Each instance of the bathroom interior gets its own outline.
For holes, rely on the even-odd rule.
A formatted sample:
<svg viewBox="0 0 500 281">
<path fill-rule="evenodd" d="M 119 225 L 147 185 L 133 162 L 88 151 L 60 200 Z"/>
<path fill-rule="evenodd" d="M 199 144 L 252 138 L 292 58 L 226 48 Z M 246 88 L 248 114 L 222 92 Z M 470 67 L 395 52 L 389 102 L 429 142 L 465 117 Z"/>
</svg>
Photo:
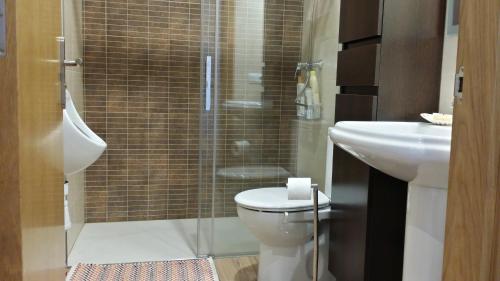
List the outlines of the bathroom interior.
<svg viewBox="0 0 500 281">
<path fill-rule="evenodd" d="M 369 280 L 440 281 L 446 273 L 443 261 L 451 223 L 447 222 L 448 179 L 452 133 L 451 118 L 462 88 L 463 71 L 457 74 L 461 1 L 455 0 L 151 0 L 52 0 L 39 11 L 59 19 L 58 58 L 60 84 L 56 89 L 63 107 L 60 117 L 61 152 L 64 178 L 57 193 L 63 206 L 54 218 L 65 218 L 55 237 L 62 237 L 65 277 L 35 278 L 18 280 L 94 280 L 347 281 Z M 5 13 L 13 1 L 1 0 L 0 19 Z"/>
<path fill-rule="evenodd" d="M 107 143 L 107 148 L 99 159 L 88 168 L 68 176 L 68 204 L 72 227 L 67 232 L 68 262 L 70 266 L 82 262 L 104 263 L 185 258 L 205 255 L 234 256 L 258 253 L 258 242 L 238 218 L 234 198 L 237 193 L 257 187 L 284 186 L 288 177 L 310 175 L 316 183 L 323 185 L 326 158 L 316 156 L 325 155 L 328 126 L 333 123 L 333 110 L 326 106 L 321 119 L 302 120 L 297 117 L 296 106 L 297 89 L 296 66 L 302 59 L 323 61 L 320 92 L 323 103 L 334 104 L 336 55 L 337 35 L 339 1 L 318 1 L 315 15 L 318 19 L 314 24 L 327 26 L 328 33 L 311 39 L 308 35 L 313 16 L 312 1 L 193 1 L 98 1 L 64 0 L 64 30 L 67 58 L 82 58 L 82 67 L 66 67 L 67 88 L 79 113 L 92 130 Z M 213 83 L 210 89 L 204 89 L 207 56 L 219 61 L 218 69 L 212 69 Z M 311 57 L 310 43 L 313 39 L 317 46 L 316 57 Z"/>
<path fill-rule="evenodd" d="M 66 40 L 66 59 L 82 58 L 82 67 L 67 67 L 66 83 L 77 110 L 91 129 L 107 143 L 107 148 L 95 163 L 84 170 L 68 176 L 68 202 L 71 225 L 67 232 L 68 266 L 80 263 L 96 263 L 101 264 L 179 259 L 200 256 L 229 257 L 255 255 L 259 252 L 259 242 L 238 217 L 235 197 L 239 192 L 260 187 L 285 187 L 288 177 L 309 177 L 324 190 L 325 183 L 328 129 L 335 122 L 335 95 L 340 93 L 336 75 L 339 44 L 340 1 L 302 0 L 264 1 L 160 1 L 64 0 L 64 36 Z M 457 27 L 450 23 L 446 34 L 449 62 L 445 60 L 441 113 L 451 112 L 457 43 Z M 319 107 L 310 107 L 309 111 L 296 105 L 298 76 L 305 76 L 306 69 L 296 69 L 300 62 L 312 62 L 318 75 L 316 85 L 320 98 L 301 96 Z M 213 83 L 207 86 L 207 57 L 219 65 L 210 66 Z"/>
</svg>

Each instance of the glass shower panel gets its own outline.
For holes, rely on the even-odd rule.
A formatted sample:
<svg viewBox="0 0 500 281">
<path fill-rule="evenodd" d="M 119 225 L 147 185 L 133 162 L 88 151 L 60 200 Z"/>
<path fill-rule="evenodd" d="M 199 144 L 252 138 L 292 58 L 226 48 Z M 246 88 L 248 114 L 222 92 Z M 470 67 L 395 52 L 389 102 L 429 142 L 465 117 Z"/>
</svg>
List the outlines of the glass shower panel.
<svg viewBox="0 0 500 281">
<path fill-rule="evenodd" d="M 215 3 L 216 12 L 215 29 L 215 65 L 213 113 L 214 117 L 212 142 L 215 153 L 212 159 L 212 197 L 211 246 L 210 253 L 216 256 L 227 256 L 257 253 L 259 244 L 256 239 L 239 220 L 234 197 L 239 192 L 254 188 L 284 186 L 288 177 L 296 174 L 296 131 L 294 126 L 296 118 L 295 102 L 296 94 L 295 68 L 301 54 L 302 18 L 303 0 L 220 0 Z"/>
<path fill-rule="evenodd" d="M 197 256 L 204 256 L 213 255 L 214 220 L 213 203 L 214 170 L 216 158 L 216 151 L 215 147 L 216 137 L 214 133 L 216 129 L 216 109 L 214 105 L 217 100 L 216 92 L 217 80 L 216 48 L 217 10 L 217 0 L 201 0 L 201 44 L 200 79 L 202 87 L 200 93 L 200 122 L 199 167 L 198 218 L 197 241 Z"/>
</svg>

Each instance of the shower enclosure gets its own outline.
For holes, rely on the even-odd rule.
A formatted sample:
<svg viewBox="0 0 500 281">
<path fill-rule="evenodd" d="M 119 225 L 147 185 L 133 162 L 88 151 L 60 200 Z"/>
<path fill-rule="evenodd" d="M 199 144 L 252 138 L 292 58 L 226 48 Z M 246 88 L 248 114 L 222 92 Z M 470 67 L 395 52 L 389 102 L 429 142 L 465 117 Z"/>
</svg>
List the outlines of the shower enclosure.
<svg viewBox="0 0 500 281">
<path fill-rule="evenodd" d="M 296 174 L 297 152 L 296 111 L 295 100 L 297 96 L 295 70 L 301 56 L 304 0 L 62 0 L 81 4 L 81 50 L 84 62 L 82 78 L 84 91 L 80 110 L 90 128 L 107 142 L 109 148 L 98 161 L 85 171 L 84 223 L 101 223 L 143 221 L 182 221 L 184 226 L 193 224 L 197 233 L 184 235 L 193 249 L 195 255 L 228 256 L 257 253 L 259 244 L 238 219 L 234 196 L 244 190 L 263 187 L 284 186 L 287 178 Z M 65 13 L 65 18 L 77 15 Z"/>
<path fill-rule="evenodd" d="M 198 253 L 218 256 L 257 252 L 258 246 L 254 238 L 238 229 L 246 229 L 238 220 L 234 198 L 237 193 L 252 188 L 284 186 L 287 178 L 296 173 L 296 132 L 294 124 L 296 117 L 295 99 L 297 95 L 295 73 L 295 68 L 301 57 L 303 11 L 303 0 L 280 0 L 276 1 L 260 0 L 249 1 L 239 0 L 204 0 L 202 4 L 202 23 L 201 66 L 202 80 L 201 99 L 202 107 L 200 131 L 200 213 L 198 239 Z M 230 238 L 236 234 L 238 239 Z"/>
</svg>

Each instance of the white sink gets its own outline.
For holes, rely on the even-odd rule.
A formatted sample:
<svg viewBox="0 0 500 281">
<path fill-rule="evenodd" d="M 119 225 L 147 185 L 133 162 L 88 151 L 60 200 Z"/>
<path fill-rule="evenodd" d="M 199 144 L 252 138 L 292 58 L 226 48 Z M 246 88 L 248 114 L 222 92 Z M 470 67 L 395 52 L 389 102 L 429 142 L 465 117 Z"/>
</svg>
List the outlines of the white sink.
<svg viewBox="0 0 500 281">
<path fill-rule="evenodd" d="M 425 123 L 411 122 L 338 122 L 334 127 L 329 129 L 330 138 L 337 145 L 362 161 L 375 168 L 393 177 L 409 182 L 406 222 L 403 275 L 403 281 L 441 281 L 442 267 L 444 247 L 444 232 L 446 217 L 447 187 L 451 140 L 451 127 L 438 126 Z M 340 165 L 343 163 L 333 163 L 333 165 Z"/>
<path fill-rule="evenodd" d="M 447 188 L 451 138 L 451 127 L 415 122 L 360 122 L 346 121 L 337 123 L 334 127 L 329 129 L 329 134 L 334 143 L 369 165 L 391 176 L 409 182 L 432 187 Z"/>
</svg>

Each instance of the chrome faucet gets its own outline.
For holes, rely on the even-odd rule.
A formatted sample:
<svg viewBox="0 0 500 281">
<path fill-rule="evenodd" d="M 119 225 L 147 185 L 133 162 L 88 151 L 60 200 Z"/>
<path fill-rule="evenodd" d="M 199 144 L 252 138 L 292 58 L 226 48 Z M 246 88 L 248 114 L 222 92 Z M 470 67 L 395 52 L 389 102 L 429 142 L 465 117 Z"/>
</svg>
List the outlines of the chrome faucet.
<svg viewBox="0 0 500 281">
<path fill-rule="evenodd" d="M 321 60 L 320 60 L 316 62 L 301 62 L 297 63 L 297 65 L 295 73 L 295 78 L 297 78 L 297 74 L 301 71 L 305 71 L 305 72 L 309 73 L 309 71 L 316 69 L 322 69 L 324 62 Z"/>
</svg>

